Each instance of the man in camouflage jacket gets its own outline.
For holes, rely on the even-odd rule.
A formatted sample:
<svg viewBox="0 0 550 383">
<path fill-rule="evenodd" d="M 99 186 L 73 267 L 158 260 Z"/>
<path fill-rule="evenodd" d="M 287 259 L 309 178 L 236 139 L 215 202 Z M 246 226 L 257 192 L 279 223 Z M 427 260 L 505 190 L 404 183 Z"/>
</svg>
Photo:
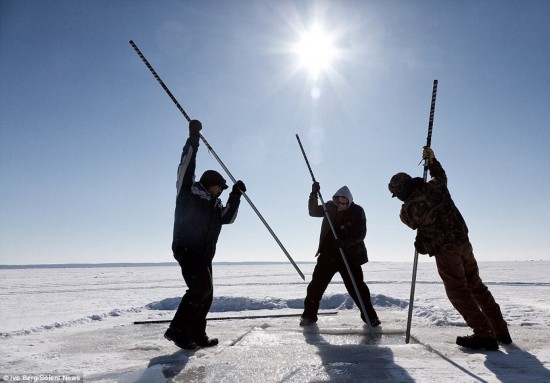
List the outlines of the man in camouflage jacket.
<svg viewBox="0 0 550 383">
<path fill-rule="evenodd" d="M 448 190 L 446 173 L 430 148 L 424 147 L 423 158 L 427 159 L 431 180 L 426 183 L 421 177 L 411 178 L 407 173 L 399 173 L 393 176 L 389 184 L 389 189 L 393 196 L 404 202 L 400 214 L 401 221 L 411 228 L 418 230 L 414 246 L 419 253 L 434 256 L 439 274 L 444 284 L 447 296 L 454 307 L 463 317 L 467 324 L 474 331 L 474 335 L 457 337 L 456 343 L 466 348 L 494 350 L 498 349 L 498 342 L 508 344 L 512 342 L 508 331 L 507 324 L 502 315 L 500 308 L 488 288 L 481 280 L 478 267 L 468 235 L 468 228 L 462 216 L 454 203 Z"/>
</svg>

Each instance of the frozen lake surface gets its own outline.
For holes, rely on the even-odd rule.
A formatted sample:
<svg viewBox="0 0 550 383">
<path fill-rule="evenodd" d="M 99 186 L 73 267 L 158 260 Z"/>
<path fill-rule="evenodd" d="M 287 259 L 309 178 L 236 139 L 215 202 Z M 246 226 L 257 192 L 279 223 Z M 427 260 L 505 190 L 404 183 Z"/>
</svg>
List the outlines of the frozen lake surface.
<svg viewBox="0 0 550 383">
<path fill-rule="evenodd" d="M 347 294 L 340 278 L 336 276 L 325 295 L 320 309 L 339 314 L 320 317 L 318 325 L 304 330 L 300 328 L 296 317 L 214 321 L 209 323 L 208 334 L 220 338 L 220 345 L 212 349 L 189 352 L 181 351 L 162 337 L 166 325 L 133 325 L 134 321 L 171 319 L 185 289 L 178 266 L 164 266 L 0 269 L 2 307 L 0 313 L 0 372 L 12 374 L 37 373 L 82 373 L 87 381 L 147 382 L 184 381 L 354 381 L 377 377 L 374 381 L 441 381 L 441 374 L 456 381 L 515 381 L 504 376 L 521 377 L 521 381 L 550 381 L 550 348 L 547 344 L 550 334 L 550 262 L 480 262 L 481 276 L 497 300 L 511 329 L 515 347 L 506 346 L 494 353 L 472 353 L 461 349 L 453 343 L 456 336 L 471 333 L 448 301 L 433 262 L 420 262 L 418 271 L 412 328 L 413 341 L 407 346 L 404 342 L 412 269 L 411 263 L 383 263 L 371 262 L 362 267 L 382 324 L 374 338 L 359 320 L 359 312 Z M 301 313 L 307 282 L 303 282 L 290 264 L 214 264 L 215 298 L 209 317 L 281 315 Z M 309 281 L 314 265 L 298 264 Z"/>
</svg>

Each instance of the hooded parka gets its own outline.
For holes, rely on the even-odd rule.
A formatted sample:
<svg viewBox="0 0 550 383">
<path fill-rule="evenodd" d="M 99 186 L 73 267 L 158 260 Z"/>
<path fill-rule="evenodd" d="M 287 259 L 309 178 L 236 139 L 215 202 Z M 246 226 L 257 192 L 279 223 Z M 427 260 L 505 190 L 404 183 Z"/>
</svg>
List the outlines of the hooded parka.
<svg viewBox="0 0 550 383">
<path fill-rule="evenodd" d="M 343 185 L 333 196 L 332 199 L 325 204 L 328 214 L 335 228 L 338 238 L 349 261 L 360 265 L 368 262 L 367 251 L 364 242 L 367 233 L 366 220 L 366 216 L 363 208 L 353 202 L 353 197 L 348 187 Z M 322 205 L 318 205 L 317 197 L 317 193 L 311 193 L 309 198 L 308 205 L 309 215 L 313 217 L 323 217 L 320 234 L 319 243 L 316 255 L 324 257 L 340 257 L 339 253 L 334 251 L 334 237 Z M 338 204 L 338 197 L 346 197 L 349 202 L 349 208 L 346 210 L 341 209 Z"/>
</svg>

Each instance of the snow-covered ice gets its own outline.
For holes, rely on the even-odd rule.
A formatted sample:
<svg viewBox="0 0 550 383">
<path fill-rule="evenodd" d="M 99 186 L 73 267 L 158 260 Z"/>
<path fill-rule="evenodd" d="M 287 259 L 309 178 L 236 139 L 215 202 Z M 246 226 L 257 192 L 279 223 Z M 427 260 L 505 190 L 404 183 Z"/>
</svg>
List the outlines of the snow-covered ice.
<svg viewBox="0 0 550 383">
<path fill-rule="evenodd" d="M 404 343 L 412 268 L 410 263 L 385 263 L 371 262 L 362 267 L 382 324 L 373 335 L 360 321 L 359 312 L 347 294 L 340 278 L 335 277 L 322 302 L 322 311 L 336 314 L 321 316 L 317 325 L 305 328 L 298 327 L 298 316 L 268 317 L 301 314 L 306 287 L 290 264 L 214 264 L 215 298 L 209 317 L 267 316 L 263 318 L 209 321 L 208 335 L 220 338 L 219 346 L 192 352 L 180 350 L 162 337 L 167 324 L 134 325 L 134 321 L 171 319 L 185 289 L 178 266 L 0 269 L 1 292 L 0 327 L 0 376 L 17 377 L 26 374 L 53 374 L 82 375 L 86 382 L 352 382 L 363 381 L 386 382 L 550 382 L 550 262 L 480 262 L 481 275 L 498 302 L 509 325 L 514 343 L 495 352 L 474 352 L 455 346 L 456 335 L 470 334 L 470 330 L 448 301 L 433 262 L 420 262 L 418 272 L 410 344 Z M 309 280 L 315 264 L 299 264 Z"/>
</svg>

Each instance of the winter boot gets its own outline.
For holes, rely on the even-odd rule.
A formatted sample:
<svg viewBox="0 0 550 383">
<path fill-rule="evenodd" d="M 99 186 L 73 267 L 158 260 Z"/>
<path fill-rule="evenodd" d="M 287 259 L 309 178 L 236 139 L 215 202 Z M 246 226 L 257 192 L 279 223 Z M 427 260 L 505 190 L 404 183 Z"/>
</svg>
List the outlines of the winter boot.
<svg viewBox="0 0 550 383">
<path fill-rule="evenodd" d="M 505 345 L 511 344 L 512 342 L 511 336 L 510 335 L 508 331 L 505 333 L 504 333 L 497 335 L 497 339 L 499 343 L 501 343 Z"/>
<path fill-rule="evenodd" d="M 374 318 L 370 320 L 371 325 L 373 328 L 379 326 L 381 324 L 381 320 L 380 322 L 379 318 Z"/>
<path fill-rule="evenodd" d="M 317 321 L 318 320 L 303 316 L 302 316 L 300 320 L 300 326 L 308 326 L 312 325 L 317 322 Z"/>
<path fill-rule="evenodd" d="M 198 344 L 189 336 L 185 335 L 182 331 L 170 327 L 165 331 L 164 337 L 168 340 L 174 342 L 175 345 L 182 349 L 189 350 L 195 350 Z"/>
<path fill-rule="evenodd" d="M 456 339 L 456 344 L 463 347 L 478 350 L 484 349 L 488 351 L 494 350 L 498 350 L 498 343 L 496 338 L 482 338 L 478 336 L 474 335 L 468 336 L 458 336 Z"/>
<path fill-rule="evenodd" d="M 218 345 L 219 342 L 217 338 L 210 338 L 206 335 L 202 335 L 204 336 L 195 337 L 194 340 L 197 346 L 202 347 L 212 347 Z"/>
</svg>

